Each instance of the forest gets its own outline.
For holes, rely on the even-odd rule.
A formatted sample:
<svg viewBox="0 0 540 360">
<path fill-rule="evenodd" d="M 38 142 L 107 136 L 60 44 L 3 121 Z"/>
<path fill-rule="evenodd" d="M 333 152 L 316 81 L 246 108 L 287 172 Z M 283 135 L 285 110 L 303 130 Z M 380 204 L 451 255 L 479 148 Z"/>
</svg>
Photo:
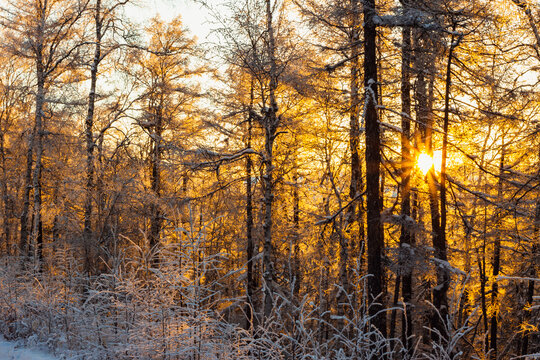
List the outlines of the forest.
<svg viewBox="0 0 540 360">
<path fill-rule="evenodd" d="M 156 0 L 0 0 L 0 333 L 6 339 L 43 347 L 64 359 L 270 359 L 428 359 L 540 359 L 540 2 L 525 0 L 188 0 L 209 15 L 204 24 L 209 34 L 205 39 L 185 26 L 183 14 L 168 21 L 159 16 L 135 18 L 126 9 Z"/>
</svg>

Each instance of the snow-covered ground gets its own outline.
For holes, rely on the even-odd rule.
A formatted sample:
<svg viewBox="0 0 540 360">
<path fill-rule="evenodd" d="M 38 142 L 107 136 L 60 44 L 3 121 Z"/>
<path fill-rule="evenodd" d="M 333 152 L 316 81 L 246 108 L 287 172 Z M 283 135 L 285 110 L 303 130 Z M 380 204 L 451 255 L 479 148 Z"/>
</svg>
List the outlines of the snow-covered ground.
<svg viewBox="0 0 540 360">
<path fill-rule="evenodd" d="M 16 342 L 10 342 L 6 340 L 0 336 L 0 360 L 58 360 L 55 357 L 42 351 L 29 349 L 20 346 L 20 344 Z"/>
</svg>

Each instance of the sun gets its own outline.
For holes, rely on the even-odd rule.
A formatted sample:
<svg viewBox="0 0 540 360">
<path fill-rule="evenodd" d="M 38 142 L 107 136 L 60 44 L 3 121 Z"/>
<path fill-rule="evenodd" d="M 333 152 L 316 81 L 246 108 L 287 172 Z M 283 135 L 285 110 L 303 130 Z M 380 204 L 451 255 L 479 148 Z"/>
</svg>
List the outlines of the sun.
<svg viewBox="0 0 540 360">
<path fill-rule="evenodd" d="M 441 162 L 442 156 L 441 151 L 434 151 L 433 157 L 424 152 L 420 153 L 417 160 L 417 166 L 421 171 L 425 176 L 433 166 L 436 172 L 440 172 L 441 168 Z"/>
</svg>

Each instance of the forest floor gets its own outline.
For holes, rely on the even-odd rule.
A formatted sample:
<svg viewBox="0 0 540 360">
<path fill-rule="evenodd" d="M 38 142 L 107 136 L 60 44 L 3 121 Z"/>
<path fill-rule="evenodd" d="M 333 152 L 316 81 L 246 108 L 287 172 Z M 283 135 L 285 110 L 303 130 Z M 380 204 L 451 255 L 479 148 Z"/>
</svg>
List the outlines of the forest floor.
<svg viewBox="0 0 540 360">
<path fill-rule="evenodd" d="M 11 342 L 6 340 L 0 336 L 0 360 L 56 360 L 59 359 L 41 350 L 32 349 L 26 348 L 19 342 Z"/>
</svg>

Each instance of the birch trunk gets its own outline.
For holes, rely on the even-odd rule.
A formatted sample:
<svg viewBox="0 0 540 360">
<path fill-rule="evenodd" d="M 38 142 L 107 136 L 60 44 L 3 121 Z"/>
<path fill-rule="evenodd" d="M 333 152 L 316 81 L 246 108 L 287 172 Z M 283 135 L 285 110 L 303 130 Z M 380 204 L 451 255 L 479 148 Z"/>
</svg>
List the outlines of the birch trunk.
<svg viewBox="0 0 540 360">
<path fill-rule="evenodd" d="M 248 154 L 246 158 L 246 233 L 247 279 L 247 303 L 246 307 L 247 325 L 247 329 L 254 329 L 257 325 L 254 307 L 255 280 L 254 273 L 254 266 L 253 261 L 255 246 L 253 236 L 253 202 L 252 198 L 253 194 L 252 185 L 252 160 L 250 155 Z M 251 148 L 252 128 L 253 123 L 252 110 L 250 105 L 248 120 L 247 148 Z M 253 82 L 251 85 L 251 105 L 253 101 Z"/>
<path fill-rule="evenodd" d="M 278 82 L 277 66 L 275 56 L 275 41 L 274 36 L 272 7 L 271 0 L 266 0 L 267 34 L 268 38 L 267 53 L 270 62 L 269 83 L 269 106 L 265 111 L 263 122 L 264 122 L 265 139 L 264 168 L 263 182 L 264 186 L 264 220 L 263 229 L 264 235 L 263 258 L 264 300 L 264 315 L 266 319 L 270 316 L 274 303 L 274 271 L 272 241 L 272 222 L 273 224 L 272 210 L 274 195 L 273 164 L 273 148 L 279 119 L 277 115 L 278 110 L 275 93 L 277 88 Z"/>
<path fill-rule="evenodd" d="M 94 153 L 95 143 L 93 135 L 96 89 L 98 69 L 101 59 L 102 22 L 101 11 L 101 0 L 96 0 L 96 5 L 94 17 L 95 21 L 95 43 L 94 56 L 90 73 L 90 89 L 88 97 L 87 114 L 85 121 L 85 131 L 84 131 L 86 146 L 86 179 L 85 194 L 84 217 L 84 225 L 83 236 L 85 256 L 85 268 L 89 275 L 92 271 L 91 256 L 90 252 L 95 245 L 93 239 L 92 221 L 94 189 L 94 174 L 95 170 L 94 159 Z"/>
</svg>

